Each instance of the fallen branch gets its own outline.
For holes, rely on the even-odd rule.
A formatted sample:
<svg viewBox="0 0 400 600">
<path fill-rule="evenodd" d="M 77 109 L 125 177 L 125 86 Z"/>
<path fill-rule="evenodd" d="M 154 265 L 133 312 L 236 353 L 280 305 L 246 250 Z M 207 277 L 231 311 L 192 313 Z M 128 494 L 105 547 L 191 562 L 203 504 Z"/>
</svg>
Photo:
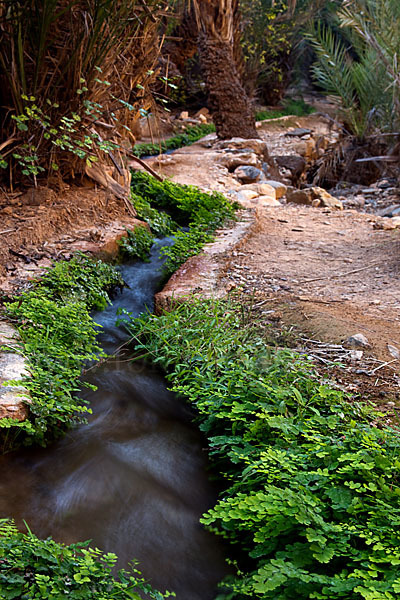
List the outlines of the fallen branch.
<svg viewBox="0 0 400 600">
<path fill-rule="evenodd" d="M 164 180 L 157 172 L 144 161 L 138 157 L 133 154 L 132 152 L 128 151 L 126 151 L 129 156 L 135 161 L 139 164 L 160 182 L 163 182 Z"/>
</svg>

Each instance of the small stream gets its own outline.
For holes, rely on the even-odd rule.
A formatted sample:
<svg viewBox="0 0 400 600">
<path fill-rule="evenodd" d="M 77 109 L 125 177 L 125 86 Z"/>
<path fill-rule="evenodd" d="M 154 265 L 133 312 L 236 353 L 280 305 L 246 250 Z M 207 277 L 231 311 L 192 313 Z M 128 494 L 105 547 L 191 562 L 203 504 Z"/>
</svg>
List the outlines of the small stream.
<svg viewBox="0 0 400 600">
<path fill-rule="evenodd" d="M 98 386 L 97 391 L 84 392 L 93 410 L 87 425 L 81 425 L 72 430 L 61 440 L 46 449 L 28 449 L 0 458 L 0 517 L 14 517 L 21 527 L 24 518 L 37 535 L 44 538 L 50 535 L 58 541 L 69 543 L 91 539 L 91 545 L 119 555 L 118 567 L 127 567 L 130 559 L 137 558 L 142 573 L 156 588 L 175 591 L 179 600 L 213 600 L 217 584 L 227 572 L 223 550 L 218 539 L 202 529 L 199 523 L 200 515 L 215 503 L 217 491 L 207 478 L 207 456 L 204 450 L 205 442 L 191 421 L 192 417 L 189 407 L 168 390 L 164 378 L 154 370 L 142 364 L 130 362 L 117 354 L 116 358 L 93 369 L 85 379 Z M 160 286 L 162 261 L 159 257 L 160 246 L 173 243 L 169 238 L 153 245 L 150 263 L 134 262 L 123 265 L 121 271 L 128 285 L 106 310 L 95 315 L 95 321 L 103 326 L 99 339 L 105 350 L 112 354 L 126 339 L 126 333 L 115 326 L 117 308 L 122 307 L 137 315 L 147 307 L 152 310 L 154 294 Z"/>
</svg>

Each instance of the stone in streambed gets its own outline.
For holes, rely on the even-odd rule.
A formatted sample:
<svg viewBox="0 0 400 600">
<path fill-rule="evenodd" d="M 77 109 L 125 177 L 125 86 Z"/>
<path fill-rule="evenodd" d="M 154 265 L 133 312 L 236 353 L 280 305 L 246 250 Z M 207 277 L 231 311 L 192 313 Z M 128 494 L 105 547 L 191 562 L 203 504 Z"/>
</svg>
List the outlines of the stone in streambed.
<svg viewBox="0 0 400 600">
<path fill-rule="evenodd" d="M 258 197 L 259 195 L 259 193 L 257 191 L 249 189 L 244 189 L 246 190 L 240 189 L 238 193 L 243 197 L 248 200 L 251 200 Z"/>
<path fill-rule="evenodd" d="M 257 193 L 259 195 L 265 196 L 269 196 L 275 199 L 276 197 L 276 189 L 272 185 L 262 182 L 264 183 L 258 183 L 246 184 L 242 185 L 238 192 L 242 193 L 245 190 L 250 190 Z"/>
<path fill-rule="evenodd" d="M 216 149 L 241 150 L 246 149 L 247 151 L 250 149 L 256 154 L 263 157 L 268 157 L 268 146 L 266 142 L 260 139 L 254 138 L 256 139 L 232 138 L 233 139 L 223 140 L 219 141 L 215 146 Z"/>
</svg>

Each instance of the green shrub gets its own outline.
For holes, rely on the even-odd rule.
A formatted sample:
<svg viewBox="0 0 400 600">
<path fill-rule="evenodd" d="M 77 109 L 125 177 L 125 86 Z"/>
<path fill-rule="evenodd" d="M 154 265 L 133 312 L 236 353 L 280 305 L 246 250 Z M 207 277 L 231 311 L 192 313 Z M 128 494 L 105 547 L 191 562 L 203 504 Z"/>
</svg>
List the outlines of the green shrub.
<svg viewBox="0 0 400 600">
<path fill-rule="evenodd" d="M 118 240 L 118 244 L 120 247 L 120 252 L 123 256 L 127 256 L 130 258 L 137 258 L 143 261 L 147 261 L 149 252 L 153 244 L 154 239 L 152 234 L 148 231 L 146 227 L 138 225 L 133 230 L 127 229 L 127 236 L 124 236 Z"/>
<path fill-rule="evenodd" d="M 58 263 L 39 280 L 31 290 L 23 293 L 13 301 L 6 302 L 6 315 L 15 322 L 21 338 L 18 351 L 27 357 L 29 373 L 20 383 L 28 390 L 31 398 L 28 420 L 20 422 L 13 419 L 0 419 L 0 426 L 3 431 L 3 445 L 5 450 L 15 445 L 19 434 L 24 434 L 25 443 L 34 441 L 44 445 L 48 439 L 58 434 L 72 424 L 81 420 L 82 413 L 90 412 L 84 401 L 75 395 L 82 386 L 90 387 L 86 383 L 78 382 L 83 364 L 87 361 L 95 360 L 104 355 L 96 340 L 96 332 L 98 327 L 89 314 L 90 309 L 103 309 L 109 301 L 109 291 L 118 286 L 124 286 L 121 277 L 115 268 L 100 261 L 94 261 L 81 254 L 71 260 Z"/>
<path fill-rule="evenodd" d="M 168 139 L 163 141 L 158 144 L 154 143 L 144 143 L 135 145 L 133 152 L 137 157 L 156 155 L 170 150 L 174 150 L 192 144 L 210 133 L 215 132 L 215 125 L 203 123 L 205 124 L 201 124 L 187 127 L 185 132 L 176 135 Z"/>
<path fill-rule="evenodd" d="M 175 234 L 175 243 L 171 246 L 162 248 L 161 253 L 167 258 L 164 264 L 164 272 L 169 276 L 173 274 L 179 267 L 191 257 L 199 254 L 205 244 L 213 240 L 213 236 L 203 230 L 194 228 L 188 231 L 178 230 Z"/>
<path fill-rule="evenodd" d="M 28 530 L 27 534 L 20 533 L 11 521 L 0 520 L 0 588 L 1 598 L 5 600 L 60 600 L 65 597 L 74 600 L 161 600 L 172 595 L 167 592 L 163 594 L 153 589 L 133 566 L 130 571 L 120 570 L 115 577 L 112 572 L 118 557 L 111 553 L 103 554 L 100 550 L 87 547 L 89 542 L 73 544 L 69 546 L 55 542 L 51 538 L 41 540 Z"/>
<path fill-rule="evenodd" d="M 143 171 L 134 171 L 132 175 L 132 186 L 134 194 L 141 196 L 154 207 L 169 211 L 179 224 L 195 226 L 199 225 L 214 229 L 223 224 L 226 219 L 234 216 L 236 205 L 231 204 L 223 195 L 217 192 L 206 193 L 193 186 L 177 184 L 167 180 L 161 182 Z"/>
<path fill-rule="evenodd" d="M 166 236 L 176 229 L 177 225 L 167 213 L 158 210 L 151 207 L 150 202 L 131 191 L 131 200 L 139 218 L 143 219 L 147 223 L 154 234 L 158 236 Z"/>
<path fill-rule="evenodd" d="M 302 99 L 291 99 L 285 102 L 282 109 L 274 110 L 264 110 L 256 112 L 255 119 L 258 121 L 268 120 L 285 116 L 295 115 L 298 116 L 306 116 L 311 114 L 315 112 L 315 110 L 312 106 L 308 104 Z"/>
<path fill-rule="evenodd" d="M 170 275 L 174 272 L 189 258 L 199 253 L 204 245 L 213 240 L 213 234 L 218 227 L 222 226 L 227 219 L 233 218 L 237 205 L 231 203 L 219 192 L 206 193 L 193 186 L 177 184 L 167 180 L 161 182 L 145 172 L 137 171 L 132 173 L 133 199 L 134 206 L 139 206 L 139 213 L 146 214 L 148 219 L 157 225 L 156 215 L 166 215 L 162 211 L 168 211 L 180 225 L 189 226 L 189 231 L 179 230 L 177 224 L 170 220 L 171 230 L 167 233 L 172 233 L 175 227 L 175 245 L 162 248 L 161 253 L 167 257 L 164 267 L 165 274 Z M 153 206 L 160 210 L 155 210 Z"/>
<path fill-rule="evenodd" d="M 82 253 L 77 252 L 72 260 L 55 263 L 35 285 L 35 294 L 47 297 L 64 303 L 77 301 L 82 302 L 90 309 L 103 310 L 110 301 L 109 293 L 117 287 L 125 285 L 118 271 L 108 264 L 99 260 L 92 260 Z"/>
<path fill-rule="evenodd" d="M 211 455 L 227 485 L 217 504 L 201 520 L 208 528 L 231 542 L 238 571 L 225 581 L 231 591 L 228 598 L 261 598 L 265 600 L 289 600 L 298 599 L 395 600 L 400 595 L 400 439 L 398 432 L 387 427 L 379 429 L 369 425 L 374 415 L 317 376 L 307 361 L 288 350 L 271 349 L 248 322 L 247 314 L 239 304 L 202 300 L 180 305 L 159 317 L 149 315 L 135 320 L 129 326 L 140 354 L 145 350 L 166 371 L 173 390 L 187 398 L 196 408 L 201 429 L 208 436 Z"/>
</svg>

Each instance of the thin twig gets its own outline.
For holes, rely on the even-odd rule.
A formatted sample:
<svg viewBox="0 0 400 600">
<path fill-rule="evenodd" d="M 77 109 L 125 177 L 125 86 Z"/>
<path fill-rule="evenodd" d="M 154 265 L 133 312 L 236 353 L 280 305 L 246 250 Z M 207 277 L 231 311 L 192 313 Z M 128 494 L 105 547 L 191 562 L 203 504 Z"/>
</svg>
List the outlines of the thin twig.
<svg viewBox="0 0 400 600">
<path fill-rule="evenodd" d="M 372 375 L 376 372 L 382 368 L 391 364 L 394 362 L 395 362 L 399 359 L 394 359 L 385 363 L 383 363 L 371 371 L 370 372 L 369 374 Z"/>
<path fill-rule="evenodd" d="M 325 279 L 330 279 L 343 277 L 352 274 L 357 273 L 359 272 L 370 268 L 381 262 L 381 260 L 378 260 L 373 262 L 368 265 L 343 273 L 336 274 L 318 277 L 311 279 L 299 281 L 298 283 L 302 284 L 303 283 L 308 283 Z"/>
</svg>

